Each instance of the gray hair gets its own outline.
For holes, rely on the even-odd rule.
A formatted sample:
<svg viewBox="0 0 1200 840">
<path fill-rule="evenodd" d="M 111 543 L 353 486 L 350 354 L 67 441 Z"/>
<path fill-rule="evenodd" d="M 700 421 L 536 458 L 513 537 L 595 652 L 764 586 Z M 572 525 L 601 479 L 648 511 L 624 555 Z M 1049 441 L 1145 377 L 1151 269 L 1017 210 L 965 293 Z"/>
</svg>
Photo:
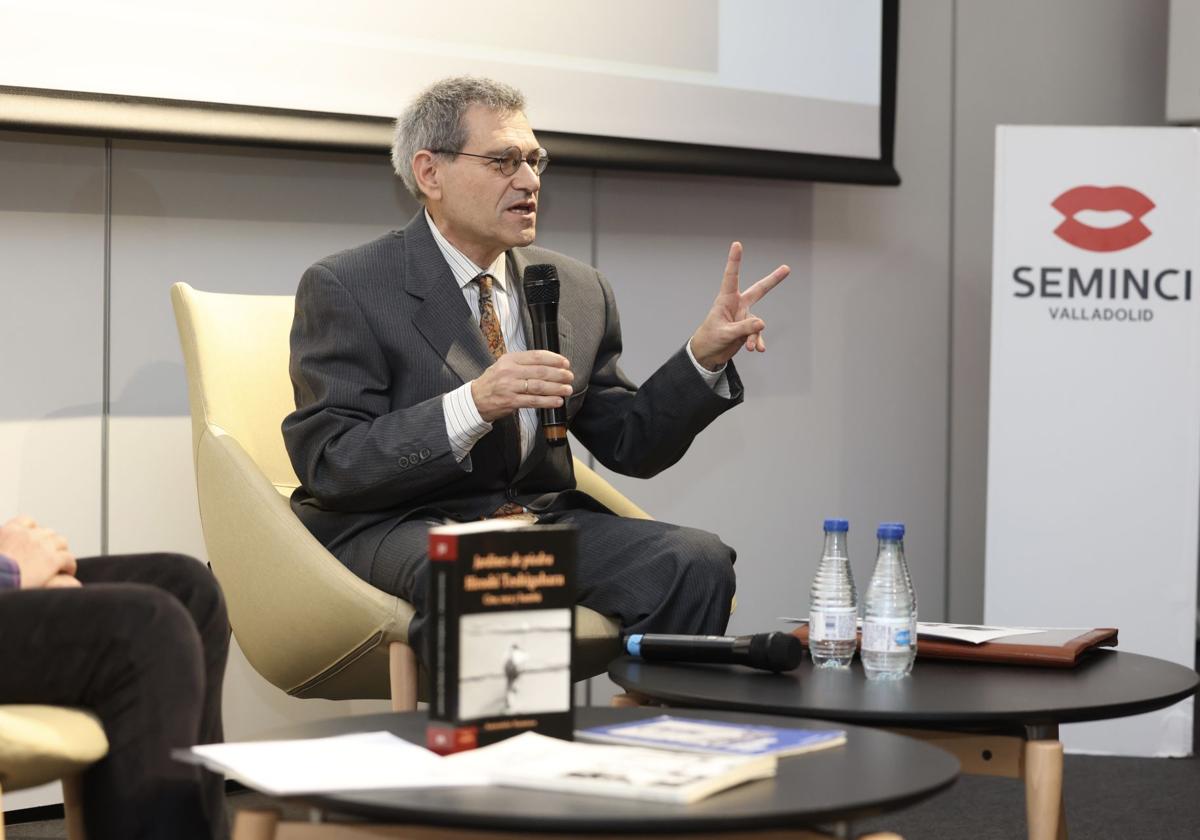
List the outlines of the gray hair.
<svg viewBox="0 0 1200 840">
<path fill-rule="evenodd" d="M 523 111 L 525 106 L 524 96 L 514 87 L 482 77 L 461 76 L 444 79 L 435 83 L 418 95 L 396 120 L 391 156 L 393 168 L 413 196 L 424 204 L 424 199 L 416 180 L 412 166 L 414 155 L 421 150 L 441 150 L 458 153 L 468 140 L 462 119 L 469 108 L 477 104 L 505 114 Z"/>
</svg>

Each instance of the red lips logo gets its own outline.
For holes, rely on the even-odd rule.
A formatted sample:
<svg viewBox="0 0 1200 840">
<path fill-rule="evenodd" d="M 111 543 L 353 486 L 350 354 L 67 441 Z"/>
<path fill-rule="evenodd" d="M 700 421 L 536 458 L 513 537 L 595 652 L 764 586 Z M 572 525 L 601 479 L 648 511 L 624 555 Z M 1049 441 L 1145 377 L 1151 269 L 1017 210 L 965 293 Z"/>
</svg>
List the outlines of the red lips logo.
<svg viewBox="0 0 1200 840">
<path fill-rule="evenodd" d="M 1062 240 L 1081 249 L 1098 252 L 1111 252 L 1125 249 L 1137 244 L 1149 237 L 1153 232 L 1139 220 L 1156 205 L 1146 196 L 1133 188 L 1121 186 L 1106 187 L 1081 186 L 1065 191 L 1051 202 L 1052 206 L 1065 216 L 1065 220 L 1053 231 Z M 1102 211 L 1123 210 L 1132 217 L 1122 224 L 1112 228 L 1099 228 L 1084 224 L 1074 218 L 1075 214 L 1085 210 Z"/>
</svg>

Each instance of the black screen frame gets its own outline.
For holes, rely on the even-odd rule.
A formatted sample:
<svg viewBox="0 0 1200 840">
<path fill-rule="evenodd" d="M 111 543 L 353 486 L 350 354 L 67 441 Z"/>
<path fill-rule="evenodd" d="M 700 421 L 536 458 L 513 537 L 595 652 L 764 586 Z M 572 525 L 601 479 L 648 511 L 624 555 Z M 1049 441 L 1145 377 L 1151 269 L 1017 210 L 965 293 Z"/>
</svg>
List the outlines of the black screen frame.
<svg viewBox="0 0 1200 840">
<path fill-rule="evenodd" d="M 82 92 L 0 86 L 0 129 L 148 140 L 164 140 L 356 153 L 390 152 L 393 119 L 381 117 Z M 899 21 L 899 0 L 882 0 L 881 86 L 880 91 L 880 158 L 863 158 L 612 137 L 538 130 L 540 141 L 552 151 L 554 164 L 609 170 L 652 171 L 894 186 L 901 182 L 894 160 Z"/>
</svg>

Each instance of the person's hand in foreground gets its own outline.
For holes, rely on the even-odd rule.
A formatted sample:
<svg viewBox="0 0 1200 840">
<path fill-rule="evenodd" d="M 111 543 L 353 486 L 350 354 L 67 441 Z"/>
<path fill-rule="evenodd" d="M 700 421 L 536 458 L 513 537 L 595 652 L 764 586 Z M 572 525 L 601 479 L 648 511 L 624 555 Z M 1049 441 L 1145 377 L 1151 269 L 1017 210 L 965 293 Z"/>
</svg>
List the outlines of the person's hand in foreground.
<svg viewBox="0 0 1200 840">
<path fill-rule="evenodd" d="M 81 585 L 75 577 L 76 559 L 70 550 L 66 539 L 49 528 L 41 527 L 29 516 L 17 516 L 0 527 L 0 554 L 7 556 L 16 563 L 20 573 L 20 587 L 24 589 L 77 587 Z"/>
</svg>

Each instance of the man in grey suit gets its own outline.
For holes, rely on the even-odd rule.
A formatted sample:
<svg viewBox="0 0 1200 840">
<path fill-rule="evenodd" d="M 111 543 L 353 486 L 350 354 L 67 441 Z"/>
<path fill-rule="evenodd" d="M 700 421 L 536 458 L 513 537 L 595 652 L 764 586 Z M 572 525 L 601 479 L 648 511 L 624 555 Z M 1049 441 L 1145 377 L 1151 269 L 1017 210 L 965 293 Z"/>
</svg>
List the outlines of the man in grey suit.
<svg viewBox="0 0 1200 840">
<path fill-rule="evenodd" d="M 578 594 L 580 603 L 618 620 L 627 632 L 723 633 L 734 587 L 734 552 L 711 533 L 664 523 L 620 518 L 576 489 L 569 446 L 549 447 L 538 430 L 537 409 L 564 406 L 569 428 L 602 464 L 619 473 L 648 478 L 679 460 L 697 433 L 744 397 L 732 357 L 741 349 L 763 352 L 763 322 L 748 309 L 788 274 L 786 265 L 739 292 L 740 243 L 734 243 L 716 301 L 698 330 L 639 388 L 617 366 L 623 343 L 612 289 L 596 269 L 534 245 L 540 177 L 549 161 L 524 116 L 524 97 L 508 85 L 472 77 L 440 81 L 418 96 L 397 122 L 393 167 L 424 209 L 403 229 L 317 262 L 304 274 L 297 293 L 290 368 L 298 407 L 282 424 L 287 449 L 301 483 L 292 505 L 306 526 L 350 569 L 373 585 L 411 601 L 418 611 L 409 632 L 416 652 L 423 656 L 428 526 L 446 521 L 518 515 L 579 526 Z M 527 264 L 556 265 L 561 286 L 558 323 L 561 353 L 530 349 L 531 328 L 520 279 Z"/>
</svg>

